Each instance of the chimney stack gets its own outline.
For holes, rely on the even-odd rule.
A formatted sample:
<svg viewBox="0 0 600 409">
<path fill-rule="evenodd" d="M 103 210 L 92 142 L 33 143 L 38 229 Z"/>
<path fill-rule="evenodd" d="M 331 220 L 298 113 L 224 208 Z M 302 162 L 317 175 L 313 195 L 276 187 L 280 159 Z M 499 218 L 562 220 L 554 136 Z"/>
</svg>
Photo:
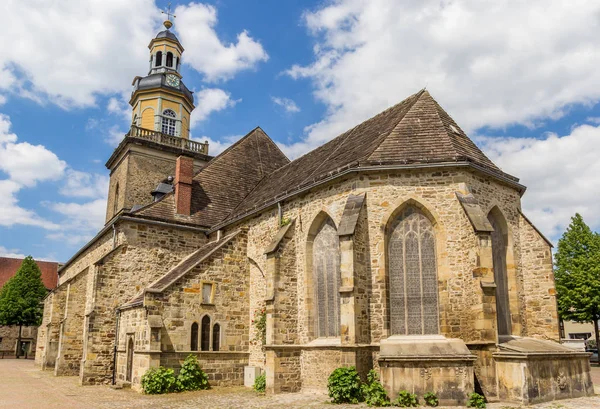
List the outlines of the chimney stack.
<svg viewBox="0 0 600 409">
<path fill-rule="evenodd" d="M 193 178 L 193 158 L 182 156 L 178 156 L 176 164 L 176 170 L 174 183 L 175 185 L 175 201 L 176 213 L 189 216 L 191 212 L 192 178 Z"/>
</svg>

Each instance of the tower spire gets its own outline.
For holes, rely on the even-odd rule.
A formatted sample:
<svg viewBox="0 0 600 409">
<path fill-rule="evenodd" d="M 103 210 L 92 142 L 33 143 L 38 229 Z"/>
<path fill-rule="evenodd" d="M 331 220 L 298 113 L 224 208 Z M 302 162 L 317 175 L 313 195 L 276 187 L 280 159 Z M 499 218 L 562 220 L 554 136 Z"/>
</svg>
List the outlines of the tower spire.
<svg viewBox="0 0 600 409">
<path fill-rule="evenodd" d="M 173 24 L 171 21 L 171 17 L 176 18 L 176 14 L 175 16 L 172 12 L 171 14 L 171 3 L 169 3 L 166 9 L 161 11 L 161 14 L 166 14 L 167 16 L 167 18 L 163 23 L 167 30 L 171 28 Z"/>
</svg>

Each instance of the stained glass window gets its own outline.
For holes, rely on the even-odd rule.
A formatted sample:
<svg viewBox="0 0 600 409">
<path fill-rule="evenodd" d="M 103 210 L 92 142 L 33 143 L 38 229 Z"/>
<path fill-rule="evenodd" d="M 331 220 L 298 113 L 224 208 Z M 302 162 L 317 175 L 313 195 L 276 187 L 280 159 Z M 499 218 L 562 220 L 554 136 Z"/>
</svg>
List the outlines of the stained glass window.
<svg viewBox="0 0 600 409">
<path fill-rule="evenodd" d="M 502 227 L 497 218 L 493 213 L 489 213 L 488 218 L 494 230 L 491 235 L 493 259 L 494 279 L 496 286 L 496 301 L 497 313 L 498 335 L 510 335 L 511 331 L 508 286 L 506 260 L 506 241 Z"/>
<path fill-rule="evenodd" d="M 438 334 L 439 328 L 437 269 L 434 232 L 432 223 L 420 210 L 412 206 L 408 206 L 393 222 L 390 229 L 388 241 L 388 258 L 390 297 L 390 314 L 391 334 L 396 335 Z"/>
<path fill-rule="evenodd" d="M 198 349 L 198 323 L 194 322 L 191 327 L 191 331 L 190 350 L 193 351 L 197 351 Z"/>
<path fill-rule="evenodd" d="M 213 327 L 213 337 L 212 346 L 213 344 L 212 350 L 215 351 L 219 351 L 220 345 L 220 326 L 217 322 Z"/>
<path fill-rule="evenodd" d="M 339 336 L 339 296 L 340 264 L 339 241 L 335 227 L 331 219 L 327 219 L 322 225 L 315 236 L 313 244 L 313 260 L 314 288 L 316 307 L 316 333 L 318 337 L 335 337 Z"/>
<path fill-rule="evenodd" d="M 205 315 L 202 319 L 201 324 L 201 351 L 209 351 L 210 343 L 210 317 Z"/>
</svg>

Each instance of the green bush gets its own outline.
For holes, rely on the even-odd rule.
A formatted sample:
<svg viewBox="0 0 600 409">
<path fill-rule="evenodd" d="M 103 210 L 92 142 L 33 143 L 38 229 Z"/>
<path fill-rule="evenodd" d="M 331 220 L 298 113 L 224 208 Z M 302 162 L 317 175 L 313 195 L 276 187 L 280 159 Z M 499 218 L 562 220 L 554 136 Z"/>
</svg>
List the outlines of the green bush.
<svg viewBox="0 0 600 409">
<path fill-rule="evenodd" d="M 256 378 L 254 383 L 253 388 L 256 392 L 263 393 L 265 392 L 266 388 L 266 376 L 267 375 L 263 374 Z"/>
<path fill-rule="evenodd" d="M 436 407 L 439 405 L 439 400 L 435 393 L 431 392 L 428 392 L 424 394 L 423 398 L 427 406 Z"/>
<path fill-rule="evenodd" d="M 172 369 L 167 369 L 162 366 L 158 368 L 150 368 L 142 377 L 141 382 L 144 393 L 149 394 L 161 394 L 178 391 L 177 380 Z"/>
<path fill-rule="evenodd" d="M 485 397 L 479 394 L 474 392 L 469 395 L 469 398 L 467 402 L 467 407 L 474 408 L 484 409 L 486 408 L 486 404 Z"/>
<path fill-rule="evenodd" d="M 382 385 L 379 381 L 379 376 L 375 370 L 370 370 L 367 376 L 367 383 L 363 384 L 361 388 L 362 390 L 362 394 L 367 405 L 377 407 L 383 407 L 390 406 L 390 401 L 385 390 Z"/>
<path fill-rule="evenodd" d="M 177 379 L 177 389 L 181 391 L 190 391 L 201 390 L 210 388 L 207 375 L 202 370 L 196 356 L 191 354 L 185 359 Z"/>
<path fill-rule="evenodd" d="M 361 382 L 355 367 L 342 367 L 334 370 L 328 379 L 328 391 L 333 403 L 357 403 L 363 400 L 362 399 Z"/>
<path fill-rule="evenodd" d="M 405 390 L 401 390 L 403 391 L 400 391 L 398 397 L 395 402 L 395 405 L 401 407 L 416 407 L 419 405 L 417 395 L 409 392 Z"/>
</svg>

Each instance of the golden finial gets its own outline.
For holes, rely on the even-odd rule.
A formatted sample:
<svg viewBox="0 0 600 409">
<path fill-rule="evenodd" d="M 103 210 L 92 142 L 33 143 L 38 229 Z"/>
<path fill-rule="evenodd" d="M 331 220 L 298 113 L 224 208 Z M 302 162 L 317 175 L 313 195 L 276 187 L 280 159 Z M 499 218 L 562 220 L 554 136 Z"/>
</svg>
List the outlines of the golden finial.
<svg viewBox="0 0 600 409">
<path fill-rule="evenodd" d="M 163 23 L 166 28 L 169 29 L 172 27 L 173 23 L 170 21 L 171 17 L 176 18 L 176 15 L 172 14 L 171 11 L 171 3 L 169 3 L 165 11 L 161 11 L 162 14 L 166 14 L 167 16 L 167 21 L 166 19 Z"/>
</svg>

